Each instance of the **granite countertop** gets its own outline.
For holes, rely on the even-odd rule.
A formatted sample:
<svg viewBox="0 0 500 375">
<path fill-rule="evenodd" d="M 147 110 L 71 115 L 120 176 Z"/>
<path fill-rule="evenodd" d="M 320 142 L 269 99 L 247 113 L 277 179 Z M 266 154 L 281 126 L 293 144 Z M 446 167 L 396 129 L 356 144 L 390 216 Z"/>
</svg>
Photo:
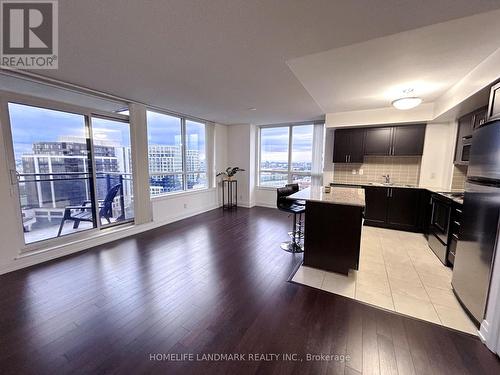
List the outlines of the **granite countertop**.
<svg viewBox="0 0 500 375">
<path fill-rule="evenodd" d="M 323 187 L 309 187 L 291 195 L 288 197 L 289 199 L 311 201 L 318 201 L 332 204 L 345 205 L 360 207 L 365 207 L 365 196 L 364 189 L 360 188 L 344 187 L 331 187 L 330 193 L 325 193 Z"/>
<path fill-rule="evenodd" d="M 440 194 L 445 193 L 463 193 L 465 190 L 455 189 L 445 189 L 437 187 L 424 185 L 397 184 L 388 184 L 376 182 L 358 183 L 351 183 L 353 184 L 345 183 L 333 182 L 329 185 L 339 186 L 337 185 L 356 186 L 365 187 L 370 186 L 377 187 L 398 188 L 421 189 L 425 189 L 433 193 Z M 453 198 L 445 195 L 445 197 L 454 201 L 458 203 L 463 204 L 463 200 L 457 198 Z"/>
</svg>

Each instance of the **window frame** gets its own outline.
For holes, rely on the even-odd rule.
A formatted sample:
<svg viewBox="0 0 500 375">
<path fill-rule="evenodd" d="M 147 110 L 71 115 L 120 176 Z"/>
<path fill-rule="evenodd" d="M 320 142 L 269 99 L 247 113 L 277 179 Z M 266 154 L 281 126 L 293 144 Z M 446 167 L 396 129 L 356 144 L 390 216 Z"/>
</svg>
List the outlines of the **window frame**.
<svg viewBox="0 0 500 375">
<path fill-rule="evenodd" d="M 186 122 L 189 121 L 195 122 L 203 125 L 205 134 L 205 158 L 207 158 L 207 140 L 208 130 L 207 132 L 208 123 L 199 119 L 192 118 L 187 116 L 183 116 L 156 109 L 157 108 L 146 107 L 146 127 L 149 126 L 147 119 L 147 112 L 151 112 L 176 118 L 180 120 L 181 130 L 181 145 L 182 171 L 178 172 L 149 172 L 149 159 L 148 162 L 148 173 L 150 178 L 153 176 L 173 176 L 178 175 L 182 176 L 182 189 L 166 192 L 160 194 L 152 195 L 150 189 L 150 200 L 156 199 L 168 196 L 176 195 L 184 193 L 197 192 L 205 191 L 210 189 L 210 185 L 208 173 L 208 167 L 206 163 L 205 164 L 206 171 L 187 171 L 186 129 Z M 190 189 L 187 188 L 187 174 L 205 173 L 206 177 L 206 186 L 202 188 Z M 148 135 L 148 149 L 150 144 Z M 151 179 L 148 184 L 151 188 Z"/>
<path fill-rule="evenodd" d="M 313 126 L 313 131 L 312 135 L 314 140 L 314 122 L 306 122 L 302 123 L 285 124 L 267 125 L 258 126 L 257 159 L 257 188 L 265 190 L 274 190 L 279 187 L 261 185 L 261 172 L 269 173 L 286 174 L 287 176 L 287 184 L 293 183 L 292 176 L 296 175 L 301 176 L 308 176 L 312 178 L 312 167 L 310 172 L 296 171 L 292 170 L 293 138 L 293 128 L 311 125 Z M 262 129 L 271 128 L 281 128 L 286 126 L 288 129 L 288 142 L 287 169 L 274 170 L 264 169 L 261 168 L 262 156 Z M 312 164 L 313 155 L 311 155 L 311 162 Z"/>
<path fill-rule="evenodd" d="M 14 144 L 11 129 L 10 113 L 8 107 L 9 103 L 23 105 L 42 109 L 58 111 L 78 115 L 84 116 L 86 124 L 88 123 L 87 132 L 87 137 L 91 137 L 91 121 L 92 117 L 97 117 L 130 123 L 130 119 L 129 115 L 121 114 L 58 101 L 29 95 L 10 92 L 11 91 L 0 90 L 0 120 L 2 123 L 1 130 L 6 152 L 6 160 L 9 173 L 9 177 L 13 198 L 16 203 L 15 213 L 17 222 L 22 226 L 22 216 L 20 206 L 20 193 L 15 174 L 15 167 Z M 97 226 L 92 228 L 69 234 L 28 243 L 25 242 L 24 234 L 21 230 L 16 237 L 21 249 L 20 255 L 29 254 L 34 252 L 43 251 L 74 243 L 128 228 L 135 224 L 135 216 L 133 218 L 102 227 L 97 219 Z M 93 145 L 93 140 L 91 139 L 92 146 L 91 153 L 91 163 L 94 164 Z M 96 216 L 97 208 L 94 208 L 94 216 Z M 93 172 L 92 173 L 92 179 L 94 179 Z"/>
</svg>

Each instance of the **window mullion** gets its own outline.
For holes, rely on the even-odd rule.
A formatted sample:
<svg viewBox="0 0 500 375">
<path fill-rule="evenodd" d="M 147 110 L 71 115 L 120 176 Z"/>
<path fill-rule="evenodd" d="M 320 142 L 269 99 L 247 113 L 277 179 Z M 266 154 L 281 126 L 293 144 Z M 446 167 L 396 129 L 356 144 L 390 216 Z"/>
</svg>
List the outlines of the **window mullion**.
<svg viewBox="0 0 500 375">
<path fill-rule="evenodd" d="M 289 126 L 289 131 L 288 150 L 288 175 L 287 177 L 288 183 L 292 183 L 293 182 L 292 179 L 291 170 L 292 170 L 291 166 L 292 160 L 292 144 L 293 130 L 293 126 Z"/>
<path fill-rule="evenodd" d="M 182 152 L 182 163 L 183 189 L 185 191 L 187 191 L 187 170 L 186 143 L 186 120 L 185 118 L 181 118 L 181 138 L 182 146 L 181 144 Z"/>
<path fill-rule="evenodd" d="M 94 151 L 94 138 L 92 126 L 92 119 L 90 115 L 85 115 L 85 124 L 87 133 L 87 140 L 88 150 L 90 158 L 90 162 L 89 169 L 91 179 L 90 181 L 91 197 L 93 208 L 93 223 L 96 229 L 101 229 L 101 221 L 99 215 L 99 206 L 97 190 L 97 172 L 95 156 Z"/>
</svg>

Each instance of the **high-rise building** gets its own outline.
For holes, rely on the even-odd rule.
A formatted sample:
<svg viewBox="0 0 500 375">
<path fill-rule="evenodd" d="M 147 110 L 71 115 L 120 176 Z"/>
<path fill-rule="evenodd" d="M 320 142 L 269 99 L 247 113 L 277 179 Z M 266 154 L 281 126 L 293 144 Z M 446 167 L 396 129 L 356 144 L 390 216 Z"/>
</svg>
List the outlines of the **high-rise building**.
<svg viewBox="0 0 500 375">
<path fill-rule="evenodd" d="M 50 220 L 53 215 L 60 217 L 63 208 L 70 205 L 78 205 L 91 200 L 91 182 L 89 148 L 85 139 L 72 137 L 62 137 L 56 142 L 37 142 L 32 145 L 32 153 L 22 155 L 23 181 L 21 198 L 26 207 L 36 209 L 37 217 L 45 217 Z M 132 197 L 132 179 L 126 177 L 131 171 L 131 165 L 130 148 L 118 147 L 100 142 L 94 145 L 94 156 L 96 172 L 96 188 L 98 199 L 103 199 L 110 187 L 122 182 L 125 196 Z"/>
</svg>

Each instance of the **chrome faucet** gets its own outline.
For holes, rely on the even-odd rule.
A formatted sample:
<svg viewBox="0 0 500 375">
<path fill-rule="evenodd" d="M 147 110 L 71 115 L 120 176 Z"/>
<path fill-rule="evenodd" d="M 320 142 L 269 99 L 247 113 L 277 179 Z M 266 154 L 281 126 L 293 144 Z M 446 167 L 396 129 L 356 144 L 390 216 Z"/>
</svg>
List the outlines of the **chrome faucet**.
<svg viewBox="0 0 500 375">
<path fill-rule="evenodd" d="M 385 181 L 386 184 L 390 184 L 390 175 L 388 174 L 386 175 L 381 176 L 384 177 Z"/>
</svg>

